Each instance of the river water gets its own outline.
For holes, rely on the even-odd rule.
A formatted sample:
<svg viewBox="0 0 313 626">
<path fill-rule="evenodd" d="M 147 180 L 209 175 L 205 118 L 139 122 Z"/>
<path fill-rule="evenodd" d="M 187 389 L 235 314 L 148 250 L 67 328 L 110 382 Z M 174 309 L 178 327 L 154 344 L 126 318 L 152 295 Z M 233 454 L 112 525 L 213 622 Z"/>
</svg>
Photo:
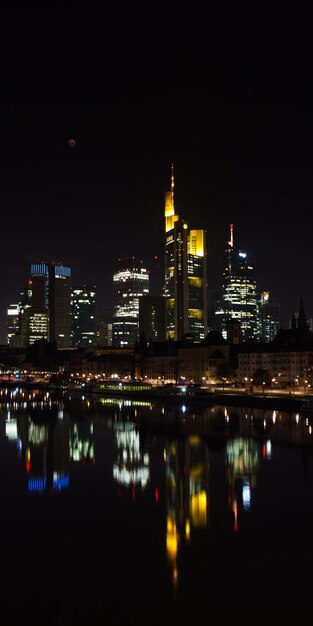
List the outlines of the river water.
<svg viewBox="0 0 313 626">
<path fill-rule="evenodd" d="M 4 624 L 40 622 L 45 625 L 93 624 L 160 624 L 209 623 L 211 614 L 239 616 L 252 607 L 258 611 L 284 607 L 285 612 L 310 606 L 312 577 L 313 491 L 313 438 L 311 420 L 299 414 L 278 411 L 218 406 L 205 408 L 185 405 L 174 406 L 104 397 L 59 396 L 40 391 L 17 389 L 0 390 L 0 453 L 2 564 L 3 575 L 0 614 Z"/>
</svg>

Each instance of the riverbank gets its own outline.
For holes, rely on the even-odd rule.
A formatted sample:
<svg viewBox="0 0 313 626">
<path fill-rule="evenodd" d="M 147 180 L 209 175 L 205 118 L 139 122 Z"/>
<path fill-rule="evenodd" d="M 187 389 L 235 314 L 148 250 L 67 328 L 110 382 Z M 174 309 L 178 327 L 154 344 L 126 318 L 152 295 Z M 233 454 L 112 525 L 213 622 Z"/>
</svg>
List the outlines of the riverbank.
<svg viewBox="0 0 313 626">
<path fill-rule="evenodd" d="M 228 406 L 242 406 L 246 407 L 278 410 L 290 412 L 296 412 L 300 411 L 304 401 L 303 396 L 294 396 L 286 394 L 282 395 L 274 394 L 276 395 L 270 395 L 242 394 L 223 393 L 219 394 L 214 394 L 214 404 L 224 404 Z"/>
<path fill-rule="evenodd" d="M 133 398 L 137 400 L 142 399 L 148 401 L 162 402 L 176 404 L 184 404 L 213 405 L 240 406 L 252 407 L 295 412 L 301 411 L 301 407 L 305 405 L 308 399 L 313 397 L 305 394 L 296 394 L 286 391 L 265 394 L 256 391 L 252 393 L 248 394 L 243 390 L 213 390 L 207 391 L 203 390 L 191 393 L 182 393 L 175 391 L 170 392 L 160 388 L 143 389 L 139 386 L 130 391 L 122 389 L 116 390 L 102 388 L 96 391 L 92 388 L 67 385 L 61 385 L 51 384 L 46 381 L 25 381 L 17 379 L 13 380 L 0 380 L 0 387 L 10 389 L 20 387 L 26 389 L 35 389 L 63 393 L 77 393 L 85 395 L 100 395 L 106 397 L 111 397 L 129 399 Z"/>
</svg>

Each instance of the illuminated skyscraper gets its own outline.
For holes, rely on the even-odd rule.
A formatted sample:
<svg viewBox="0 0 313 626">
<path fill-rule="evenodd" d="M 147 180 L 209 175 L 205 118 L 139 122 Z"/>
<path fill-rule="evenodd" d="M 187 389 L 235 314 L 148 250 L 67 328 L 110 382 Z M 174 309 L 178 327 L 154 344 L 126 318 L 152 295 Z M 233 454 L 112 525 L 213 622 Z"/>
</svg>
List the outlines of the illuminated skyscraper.
<svg viewBox="0 0 313 626">
<path fill-rule="evenodd" d="M 134 347 L 139 334 L 139 301 L 140 297 L 149 294 L 149 275 L 141 260 L 132 257 L 127 259 L 119 259 L 118 263 L 119 267 L 113 277 L 113 345 L 117 347 L 122 346 Z"/>
<path fill-rule="evenodd" d="M 223 275 L 223 293 L 222 300 L 216 314 L 222 317 L 222 333 L 225 339 L 227 338 L 227 323 L 231 320 L 238 320 L 240 323 L 242 341 L 255 341 L 259 339 L 259 308 L 257 298 L 255 271 L 254 267 L 249 261 L 245 252 L 235 250 L 233 242 L 233 226 L 231 223 L 230 228 L 230 240 L 225 251 L 225 263 Z"/>
<path fill-rule="evenodd" d="M 14 341 L 13 338 L 19 336 L 21 331 L 21 303 L 12 304 L 8 307 L 7 312 L 7 340 L 9 345 L 14 345 Z"/>
<path fill-rule="evenodd" d="M 196 341 L 203 340 L 207 333 L 207 264 L 206 231 L 202 230 L 191 230 L 185 221 L 180 219 L 175 212 L 174 199 L 174 173 L 172 164 L 171 171 L 171 189 L 165 195 L 165 296 L 167 300 L 166 325 L 167 338 L 178 340 L 186 333 L 191 333 Z"/>
<path fill-rule="evenodd" d="M 71 269 L 60 264 L 55 264 L 37 263 L 31 265 L 31 280 L 28 282 L 29 286 L 29 303 L 33 311 L 38 310 L 42 315 L 45 310 L 49 319 L 49 336 L 48 338 L 50 342 L 56 341 L 58 348 L 66 348 L 70 347 L 71 316 L 70 304 L 71 282 Z"/>
<path fill-rule="evenodd" d="M 277 303 L 272 303 L 270 299 L 270 294 L 268 291 L 262 293 L 260 299 L 260 313 L 261 335 L 261 340 L 268 343 L 273 341 L 280 327 L 280 307 Z"/>
<path fill-rule="evenodd" d="M 71 343 L 72 347 L 83 348 L 94 347 L 96 344 L 96 294 L 95 287 L 80 286 L 71 289 L 71 316 L 72 320 L 71 333 Z"/>
<path fill-rule="evenodd" d="M 31 345 L 36 341 L 42 339 L 48 340 L 49 334 L 49 310 L 46 308 L 31 306 L 24 309 L 22 317 L 22 334 L 23 346 Z"/>
</svg>

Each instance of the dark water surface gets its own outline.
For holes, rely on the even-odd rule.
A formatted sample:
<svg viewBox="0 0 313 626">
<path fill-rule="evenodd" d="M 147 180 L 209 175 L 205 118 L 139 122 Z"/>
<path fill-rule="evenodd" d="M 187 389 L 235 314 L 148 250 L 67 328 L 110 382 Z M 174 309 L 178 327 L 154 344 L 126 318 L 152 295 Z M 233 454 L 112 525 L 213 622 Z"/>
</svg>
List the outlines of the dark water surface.
<svg viewBox="0 0 313 626">
<path fill-rule="evenodd" d="M 177 407 L 105 398 L 58 397 L 40 392 L 2 389 L 0 393 L 0 486 L 1 508 L 0 524 L 2 543 L 1 624 L 40 623 L 46 625 L 87 624 L 149 624 L 218 623 L 209 617 L 215 612 L 237 616 L 247 614 L 247 609 L 282 608 L 286 611 L 311 606 L 313 555 L 313 438 L 311 420 L 298 414 L 256 409 L 221 407 L 199 409 L 182 405 Z"/>
</svg>

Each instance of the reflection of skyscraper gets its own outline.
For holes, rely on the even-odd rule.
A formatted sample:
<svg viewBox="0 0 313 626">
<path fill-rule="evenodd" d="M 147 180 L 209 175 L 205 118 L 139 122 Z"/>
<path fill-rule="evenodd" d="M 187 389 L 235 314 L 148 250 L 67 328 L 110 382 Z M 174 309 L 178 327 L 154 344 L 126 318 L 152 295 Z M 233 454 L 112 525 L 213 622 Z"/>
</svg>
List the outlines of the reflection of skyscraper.
<svg viewBox="0 0 313 626">
<path fill-rule="evenodd" d="M 166 541 L 168 558 L 173 570 L 173 584 L 177 583 L 178 576 L 177 563 L 178 540 L 189 540 L 192 530 L 207 526 L 208 522 L 209 491 L 208 476 L 208 452 L 207 445 L 196 434 L 183 439 L 170 442 L 166 454 L 167 496 L 168 511 L 167 516 L 167 530 Z"/>
<path fill-rule="evenodd" d="M 70 460 L 76 462 L 83 462 L 90 461 L 95 462 L 95 460 L 93 430 L 93 422 L 87 421 L 77 421 L 72 424 L 70 430 Z"/>
<path fill-rule="evenodd" d="M 33 421 L 29 416 L 27 420 L 24 415 L 18 422 L 18 446 L 21 457 L 24 461 L 28 479 L 27 482 L 29 492 L 35 492 L 39 493 L 46 492 L 53 493 L 69 487 L 69 435 L 68 420 L 56 419 L 58 408 L 54 407 L 49 409 L 49 416 L 48 421 L 44 423 Z M 39 410 L 42 414 L 41 402 Z"/>
<path fill-rule="evenodd" d="M 140 444 L 140 438 L 138 430 L 135 424 L 131 422 L 126 422 L 115 422 L 113 427 L 114 429 L 116 445 L 116 459 L 113 466 L 113 478 L 122 486 L 136 488 L 137 485 L 144 489 L 148 483 L 150 474 L 149 463 L 149 453 L 141 451 Z"/>
<path fill-rule="evenodd" d="M 149 275 L 141 260 L 132 257 L 128 259 L 119 259 L 118 264 L 118 269 L 113 276 L 113 343 L 116 347 L 125 346 L 134 347 L 135 343 L 138 338 L 139 330 L 139 298 L 149 294 Z"/>
<path fill-rule="evenodd" d="M 247 439 L 240 437 L 227 441 L 226 459 L 227 475 L 227 479 L 229 491 L 229 504 L 233 511 L 234 515 L 234 530 L 238 531 L 238 512 L 240 505 L 244 510 L 249 511 L 251 506 L 252 491 L 255 487 L 257 474 L 259 467 L 260 451 L 258 443 L 252 439 Z"/>
<path fill-rule="evenodd" d="M 207 264 L 206 231 L 189 229 L 187 223 L 175 213 L 174 198 L 174 176 L 172 164 L 171 175 L 171 190 L 165 194 L 165 294 L 167 301 L 167 314 L 166 323 L 167 337 L 178 340 L 186 333 L 191 333 L 197 341 L 204 339 L 207 333 Z"/>
</svg>

